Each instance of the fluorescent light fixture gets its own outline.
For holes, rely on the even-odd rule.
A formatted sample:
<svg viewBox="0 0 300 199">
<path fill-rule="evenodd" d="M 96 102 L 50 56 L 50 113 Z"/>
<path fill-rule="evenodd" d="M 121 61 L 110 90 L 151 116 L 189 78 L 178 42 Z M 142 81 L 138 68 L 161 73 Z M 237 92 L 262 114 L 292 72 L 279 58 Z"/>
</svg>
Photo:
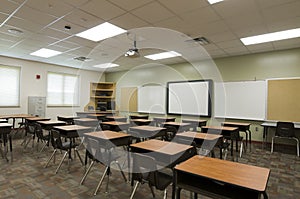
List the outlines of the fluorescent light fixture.
<svg viewBox="0 0 300 199">
<path fill-rule="evenodd" d="M 298 29 L 294 29 L 282 31 L 271 33 L 264 34 L 260 35 L 243 38 L 239 39 L 245 44 L 243 45 L 249 45 L 262 43 L 276 41 L 287 39 L 295 38 L 300 37 L 300 28 L 296 28 Z"/>
<path fill-rule="evenodd" d="M 222 1 L 224 0 L 209 0 L 207 1 L 211 4 L 214 4 Z"/>
<path fill-rule="evenodd" d="M 170 52 L 166 52 L 155 54 L 144 56 L 146 58 L 153 60 L 158 60 L 170 58 L 180 56 L 182 55 L 174 51 L 168 51 Z"/>
<path fill-rule="evenodd" d="M 115 36 L 126 32 L 126 30 L 107 22 L 106 22 L 99 25 L 89 29 L 80 33 L 76 34 L 76 36 L 80 37 L 97 42 Z"/>
<path fill-rule="evenodd" d="M 95 65 L 92 67 L 101 68 L 110 68 L 120 66 L 118 64 L 110 63 L 102 63 L 104 64 Z"/>
<path fill-rule="evenodd" d="M 49 49 L 43 48 L 41 49 L 36 51 L 30 54 L 31 55 L 37 56 L 45 58 L 47 58 L 61 54 L 62 52 L 57 51 Z"/>
</svg>

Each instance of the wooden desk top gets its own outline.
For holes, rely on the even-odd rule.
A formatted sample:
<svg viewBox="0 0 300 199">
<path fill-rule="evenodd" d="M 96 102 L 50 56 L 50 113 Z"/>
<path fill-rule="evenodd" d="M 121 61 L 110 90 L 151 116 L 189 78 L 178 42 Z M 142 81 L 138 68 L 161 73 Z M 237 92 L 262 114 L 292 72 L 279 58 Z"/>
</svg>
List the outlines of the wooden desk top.
<svg viewBox="0 0 300 199">
<path fill-rule="evenodd" d="M 105 114 L 95 113 L 90 113 L 92 114 L 87 114 L 87 117 L 93 117 L 91 118 L 98 117 L 105 117 L 106 115 Z"/>
<path fill-rule="evenodd" d="M 0 123 L 0 128 L 3 128 L 12 127 L 12 124 L 6 123 Z"/>
<path fill-rule="evenodd" d="M 134 122 L 145 122 L 145 123 L 149 122 L 150 124 L 151 120 L 147 119 L 132 119 L 129 121 Z"/>
<path fill-rule="evenodd" d="M 237 131 L 238 129 L 238 127 L 234 127 L 220 126 L 203 126 L 202 129 L 212 129 L 216 130 L 229 131 Z"/>
<path fill-rule="evenodd" d="M 178 126 L 182 126 L 180 127 L 184 126 L 188 126 L 192 124 L 189 123 L 185 123 L 177 122 L 164 122 L 163 125 L 167 125 Z"/>
<path fill-rule="evenodd" d="M 222 138 L 224 136 L 220 135 L 212 134 L 204 133 L 189 131 L 186 132 L 178 133 L 177 132 L 176 136 L 179 136 L 191 138 L 204 140 L 208 140 L 210 141 Z"/>
<path fill-rule="evenodd" d="M 156 131 L 166 130 L 166 128 L 159 127 L 153 126 L 144 125 L 142 126 L 138 126 L 130 127 L 130 130 L 145 131 L 155 132 Z"/>
<path fill-rule="evenodd" d="M 129 118 L 132 119 L 148 119 L 149 116 L 147 115 L 129 115 Z"/>
<path fill-rule="evenodd" d="M 181 163 L 175 167 L 175 170 L 179 170 L 185 172 L 205 177 L 210 179 L 215 180 L 226 183 L 243 187 L 261 192 L 264 192 L 266 189 L 269 176 L 270 172 L 270 169 L 254 166 L 228 161 L 196 155 L 189 159 Z"/>
<path fill-rule="evenodd" d="M 153 139 L 129 145 L 132 147 L 133 147 L 145 150 L 156 152 L 168 155 L 175 155 L 183 152 L 187 150 L 192 148 L 192 146 L 177 143 L 171 142 L 169 142 Z"/>
<path fill-rule="evenodd" d="M 277 125 L 277 121 L 266 121 L 268 122 L 263 122 L 261 125 L 261 126 L 266 127 L 276 127 Z M 300 129 L 300 123 L 296 122 L 292 122 L 294 123 L 294 128 L 299 129 Z"/>
<path fill-rule="evenodd" d="M 27 118 L 25 119 L 32 122 L 39 121 L 49 121 L 50 119 L 51 118 L 47 118 L 35 117 L 29 117 L 31 118 Z"/>
<path fill-rule="evenodd" d="M 89 118 L 77 118 L 79 119 L 74 119 L 75 123 L 76 121 L 81 122 L 97 122 L 98 120 L 97 119 Z"/>
<path fill-rule="evenodd" d="M 46 121 L 38 121 L 37 123 L 41 124 L 42 125 L 60 125 L 65 124 L 67 123 L 63 121 L 59 121 L 50 120 Z"/>
<path fill-rule="evenodd" d="M 104 124 L 114 126 L 129 125 L 131 124 L 124 122 L 112 121 L 108 121 L 106 122 L 102 122 L 102 124 Z"/>
<path fill-rule="evenodd" d="M 1 114 L 0 119 L 13 118 L 25 118 L 36 117 L 28 114 L 11 114 L 9 115 L 2 115 Z"/>
<path fill-rule="evenodd" d="M 153 120 L 174 120 L 177 118 L 175 117 L 154 117 Z"/>
<path fill-rule="evenodd" d="M 81 117 L 78 116 L 57 116 L 63 119 L 77 119 Z"/>
<path fill-rule="evenodd" d="M 91 129 L 91 127 L 82 126 L 78 125 L 67 125 L 63 126 L 54 126 L 53 128 L 64 131 L 71 131 L 86 130 Z"/>
<path fill-rule="evenodd" d="M 130 135 L 125 133 L 120 132 L 116 132 L 107 130 L 105 131 L 101 131 L 86 133 L 84 133 L 84 135 L 96 138 L 97 139 L 109 140 L 123 138 L 127 137 L 131 137 Z"/>
<path fill-rule="evenodd" d="M 205 122 L 206 124 L 207 120 L 195 119 L 182 119 L 182 122 L 191 123 L 204 123 Z"/>
<path fill-rule="evenodd" d="M 126 117 L 120 116 L 106 116 L 107 119 L 128 119 Z"/>
</svg>

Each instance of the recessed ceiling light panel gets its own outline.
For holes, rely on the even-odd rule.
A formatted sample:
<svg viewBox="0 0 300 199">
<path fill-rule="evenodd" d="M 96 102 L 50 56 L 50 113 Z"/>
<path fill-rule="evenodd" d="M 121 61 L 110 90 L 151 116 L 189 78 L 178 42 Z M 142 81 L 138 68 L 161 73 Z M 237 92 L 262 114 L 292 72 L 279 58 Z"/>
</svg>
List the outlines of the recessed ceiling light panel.
<svg viewBox="0 0 300 199">
<path fill-rule="evenodd" d="M 110 63 L 102 63 L 104 64 L 95 65 L 92 67 L 101 68 L 111 68 L 119 66 L 118 64 Z"/>
<path fill-rule="evenodd" d="M 288 39 L 300 37 L 300 28 L 296 28 L 298 29 L 294 29 L 282 31 L 271 33 L 254 36 L 243 38 L 239 39 L 245 44 L 243 45 L 249 45 L 263 43 Z"/>
<path fill-rule="evenodd" d="M 45 58 L 47 58 L 61 54 L 62 52 L 57 51 L 49 49 L 43 48 L 41 49 L 36 51 L 30 54 L 31 55 L 37 56 Z"/>
<path fill-rule="evenodd" d="M 99 25 L 89 29 L 80 33 L 76 34 L 76 36 L 80 37 L 97 42 L 115 36 L 126 32 L 126 30 L 107 22 L 106 22 Z"/>
<path fill-rule="evenodd" d="M 153 60 L 158 60 L 170 58 L 175 57 L 181 56 L 182 55 L 174 51 L 168 51 L 170 52 L 166 52 L 155 54 L 145 56 L 145 58 L 147 58 Z"/>
<path fill-rule="evenodd" d="M 209 0 L 207 1 L 211 4 L 219 3 L 217 2 L 222 2 L 224 0 Z"/>
</svg>

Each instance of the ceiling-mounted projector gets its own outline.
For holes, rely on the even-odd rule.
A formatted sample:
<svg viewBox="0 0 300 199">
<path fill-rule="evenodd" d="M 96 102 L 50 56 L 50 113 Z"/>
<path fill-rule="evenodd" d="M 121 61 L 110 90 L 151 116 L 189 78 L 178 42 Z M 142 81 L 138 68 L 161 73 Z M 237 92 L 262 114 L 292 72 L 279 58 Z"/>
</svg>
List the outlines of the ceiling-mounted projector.
<svg viewBox="0 0 300 199">
<path fill-rule="evenodd" d="M 136 46 L 136 40 L 134 40 L 134 44 L 132 49 L 131 47 L 125 54 L 126 57 L 131 57 L 132 58 L 139 57 L 140 56 L 138 50 Z"/>
<path fill-rule="evenodd" d="M 135 49 L 129 49 L 125 54 L 126 57 L 139 57 L 139 53 L 137 48 L 133 48 Z"/>
</svg>

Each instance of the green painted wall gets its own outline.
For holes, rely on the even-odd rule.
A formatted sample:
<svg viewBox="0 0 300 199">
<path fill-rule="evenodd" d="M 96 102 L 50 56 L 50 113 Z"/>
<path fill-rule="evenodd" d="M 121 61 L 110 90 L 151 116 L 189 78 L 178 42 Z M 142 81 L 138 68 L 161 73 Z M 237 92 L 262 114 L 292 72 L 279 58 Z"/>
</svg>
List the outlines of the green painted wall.
<svg viewBox="0 0 300 199">
<path fill-rule="evenodd" d="M 164 82 L 178 80 L 187 79 L 191 80 L 196 79 L 221 79 L 224 81 L 263 80 L 273 78 L 300 77 L 300 48 L 287 50 L 270 52 L 232 57 L 214 59 L 214 63 L 210 61 L 195 62 L 194 67 L 190 64 L 186 63 L 169 66 L 164 67 L 160 66 L 152 68 L 148 68 L 132 71 L 115 72 L 106 74 L 106 81 L 117 82 L 117 99 L 118 97 L 118 88 L 125 86 L 138 86 L 148 81 L 164 83 Z M 251 127 L 253 140 L 262 140 L 262 134 L 263 128 L 260 126 L 261 122 L 251 121 L 252 125 Z"/>
</svg>

